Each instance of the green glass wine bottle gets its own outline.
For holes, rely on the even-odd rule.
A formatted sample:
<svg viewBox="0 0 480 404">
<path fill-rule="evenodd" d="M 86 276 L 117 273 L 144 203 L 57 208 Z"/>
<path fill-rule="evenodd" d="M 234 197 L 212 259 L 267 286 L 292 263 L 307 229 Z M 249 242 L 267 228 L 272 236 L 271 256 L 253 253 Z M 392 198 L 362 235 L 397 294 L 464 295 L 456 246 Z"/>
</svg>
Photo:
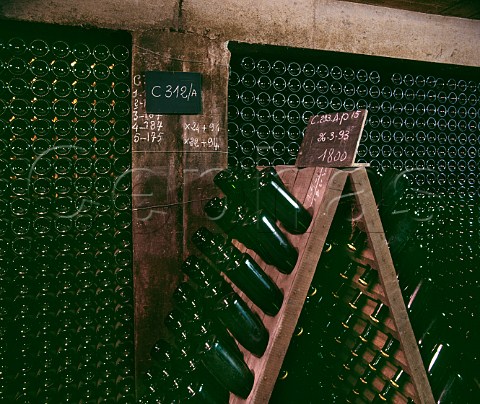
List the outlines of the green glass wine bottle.
<svg viewBox="0 0 480 404">
<path fill-rule="evenodd" d="M 245 168 L 239 167 L 224 170 L 217 174 L 214 181 L 219 188 L 231 199 L 237 200 L 239 204 L 244 204 L 252 209 L 257 210 L 262 209 L 266 211 L 275 219 L 280 221 L 287 231 L 294 234 L 300 234 L 305 232 L 308 228 L 312 220 L 312 216 L 292 194 L 287 190 L 276 171 L 272 166 L 259 171 L 254 168 Z"/>
<path fill-rule="evenodd" d="M 243 253 L 231 244 L 226 242 L 220 235 L 212 233 L 207 229 L 203 227 L 196 231 L 192 237 L 195 244 L 214 264 L 218 271 L 222 272 L 264 312 L 269 315 L 273 315 L 277 314 L 283 301 L 283 295 L 272 279 L 268 276 L 248 253 Z"/>
<path fill-rule="evenodd" d="M 242 398 L 246 399 L 250 393 L 254 383 L 254 377 L 247 365 L 228 349 L 228 348 L 219 338 L 214 335 L 207 335 L 200 342 L 197 348 L 196 353 L 203 364 L 211 374 L 223 387 Z"/>
<path fill-rule="evenodd" d="M 224 232 L 231 238 L 236 239 L 242 243 L 248 248 L 253 250 L 268 264 L 276 266 L 279 271 L 283 273 L 291 273 L 294 268 L 298 258 L 298 252 L 291 244 L 286 237 L 278 227 L 275 222 L 266 212 L 260 211 L 249 212 L 245 208 L 233 205 L 223 197 L 223 199 L 215 197 L 209 200 L 205 206 L 204 211 L 211 220 L 215 221 Z"/>
<path fill-rule="evenodd" d="M 233 292 L 214 299 L 215 303 L 213 307 L 213 311 L 239 343 L 253 354 L 259 357 L 263 355 L 269 342 L 269 334 L 258 314 L 252 311 L 240 297 L 234 292 Z"/>
</svg>

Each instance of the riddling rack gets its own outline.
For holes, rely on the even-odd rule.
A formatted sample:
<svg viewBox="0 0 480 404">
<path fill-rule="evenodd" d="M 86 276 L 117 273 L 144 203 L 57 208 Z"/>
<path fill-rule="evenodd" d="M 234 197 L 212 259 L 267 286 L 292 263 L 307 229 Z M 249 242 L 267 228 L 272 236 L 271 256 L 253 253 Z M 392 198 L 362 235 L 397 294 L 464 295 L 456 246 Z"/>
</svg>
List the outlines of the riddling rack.
<svg viewBox="0 0 480 404">
<path fill-rule="evenodd" d="M 357 281 L 362 270 L 358 265 L 357 272 L 351 279 L 351 286 L 370 298 L 369 302 L 383 303 L 388 309 L 388 316 L 377 326 L 379 330 L 370 347 L 363 352 L 359 363 L 365 365 L 371 361 L 376 351 L 380 351 L 389 333 L 399 342 L 399 348 L 390 360 L 391 366 L 386 366 L 363 391 L 362 402 L 368 402 L 390 382 L 396 368 L 402 368 L 408 377 L 401 394 L 395 394 L 392 402 L 403 403 L 410 399 L 417 403 L 433 403 L 434 401 L 415 337 L 410 324 L 371 188 L 365 168 L 341 169 L 320 167 L 296 168 L 292 166 L 275 166 L 276 170 L 286 187 L 312 214 L 313 220 L 306 233 L 299 235 L 285 233 L 290 242 L 299 251 L 299 257 L 293 272 L 289 275 L 280 273 L 275 267 L 265 264 L 257 254 L 235 241 L 236 246 L 250 254 L 284 293 L 284 302 L 278 314 L 274 317 L 265 315 L 242 293 L 237 289 L 238 293 L 260 316 L 270 335 L 268 346 L 264 354 L 259 358 L 244 350 L 245 361 L 255 376 L 253 388 L 246 400 L 231 394 L 230 403 L 267 403 L 271 395 L 310 286 L 341 195 L 349 176 L 358 207 L 362 214 L 362 225 L 367 235 L 370 248 L 363 260 L 378 271 L 378 283 L 367 288 Z M 374 308 L 373 304 L 366 304 L 351 327 L 354 333 L 360 335 L 366 326 Z M 342 380 L 347 389 L 352 382 L 349 376 Z"/>
</svg>

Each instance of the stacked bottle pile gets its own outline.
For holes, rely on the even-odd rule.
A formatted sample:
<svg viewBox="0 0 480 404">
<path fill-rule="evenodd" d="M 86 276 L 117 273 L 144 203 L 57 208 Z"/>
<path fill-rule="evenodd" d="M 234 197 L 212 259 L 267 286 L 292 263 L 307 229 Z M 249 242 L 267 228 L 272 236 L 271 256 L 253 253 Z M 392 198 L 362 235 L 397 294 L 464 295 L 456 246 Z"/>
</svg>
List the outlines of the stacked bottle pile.
<svg viewBox="0 0 480 404">
<path fill-rule="evenodd" d="M 391 250 L 408 313 L 420 349 L 435 398 L 438 402 L 447 403 L 455 397 L 466 403 L 475 402 L 478 391 L 475 380 L 474 364 L 479 358 L 478 346 L 473 342 L 479 339 L 478 328 L 474 321 L 478 303 L 474 297 L 480 281 L 476 266 L 479 249 L 474 219 L 475 213 L 471 201 L 463 199 L 461 195 L 447 198 L 432 194 L 418 193 L 407 180 L 403 185 L 393 176 L 378 176 L 383 184 L 383 198 L 379 195 L 379 200 L 392 207 L 380 206 L 386 234 L 390 236 Z M 391 204 L 387 195 L 392 194 L 388 185 L 393 182 L 398 186 L 397 203 Z M 387 220 L 388 216 L 394 219 L 398 211 L 408 215 L 400 220 Z M 452 361 L 453 357 L 462 358 L 460 362 Z"/>
<path fill-rule="evenodd" d="M 130 59 L 129 42 L 122 36 L 107 33 L 2 21 L 0 29 L 0 339 L 0 401 L 12 403 L 69 402 L 133 402 L 133 321 L 130 171 Z"/>
<path fill-rule="evenodd" d="M 467 403 L 475 403 L 479 392 L 475 368 L 479 358 L 478 341 L 480 337 L 475 319 L 478 306 L 477 291 L 480 283 L 477 263 L 479 250 L 477 238 L 473 236 L 473 224 L 464 216 L 472 207 L 460 200 L 456 201 L 450 200 L 446 203 L 437 204 L 437 212 L 435 219 L 419 225 L 414 238 L 405 248 L 403 258 L 398 260 L 397 268 L 404 298 L 429 378 L 434 395 L 438 402 L 447 403 L 456 400 Z"/>
<path fill-rule="evenodd" d="M 260 166 L 294 164 L 309 118 L 313 115 L 367 108 L 368 115 L 357 157 L 357 162 L 367 162 L 383 171 L 393 167 L 398 170 L 413 170 L 416 186 L 423 190 L 444 194 L 459 194 L 465 199 L 478 198 L 480 171 L 475 162 L 479 155 L 478 131 L 480 127 L 480 83 L 478 79 L 478 69 L 401 60 L 387 60 L 376 57 L 307 50 L 298 50 L 264 46 L 258 53 L 254 48 L 233 44 L 230 68 L 228 107 L 229 165 Z"/>
<path fill-rule="evenodd" d="M 474 296 L 480 282 L 477 267 L 479 249 L 478 244 L 478 236 L 475 232 L 473 205 L 459 196 L 455 198 L 439 198 L 434 195 L 413 194 L 407 191 L 401 201 L 400 209 L 408 208 L 414 215 L 416 223 L 410 238 L 394 258 L 400 284 L 409 316 L 424 362 L 434 395 L 437 401 L 443 403 L 451 402 L 454 398 L 466 403 L 475 402 L 478 395 L 478 386 L 475 381 L 474 363 L 478 361 L 479 353 L 477 345 L 474 341 L 478 341 L 479 335 L 474 319 L 478 304 Z M 462 360 L 455 361 L 455 357 Z"/>
<path fill-rule="evenodd" d="M 214 402 L 228 402 L 230 392 L 242 398 L 248 398 L 254 383 L 254 375 L 245 362 L 243 351 L 258 357 L 263 357 L 269 342 L 269 333 L 258 313 L 275 317 L 282 307 L 283 293 L 251 255 L 237 248 L 231 241 L 235 240 L 255 252 L 262 261 L 273 266 L 281 273 L 290 274 L 297 264 L 298 252 L 290 243 L 284 231 L 296 234 L 304 233 L 310 225 L 311 216 L 286 188 L 272 167 L 263 170 L 234 168 L 222 170 L 213 180 L 226 196 L 213 198 L 207 202 L 204 208 L 206 214 L 223 232 L 213 232 L 204 227 L 199 228 L 192 236 L 193 243 L 201 253 L 202 257 L 191 255 L 183 262 L 182 269 L 189 279 L 177 286 L 173 296 L 174 307 L 165 320 L 166 328 L 170 331 L 171 341 L 159 340 L 152 350 L 152 369 L 147 373 L 145 382 L 146 390 L 142 397 L 143 402 L 174 402 L 178 399 Z"/>
<path fill-rule="evenodd" d="M 373 264 L 365 263 L 361 254 L 367 247 L 366 234 L 353 224 L 352 220 L 355 210 L 348 191 L 340 202 L 319 262 L 301 315 L 287 353 L 282 370 L 271 399 L 271 403 L 285 403 L 296 399 L 300 402 L 316 403 L 320 398 L 327 402 L 379 402 L 397 400 L 407 401 L 414 393 L 406 369 L 405 361 L 400 352 L 396 331 L 392 326 L 392 320 L 382 292 L 379 288 L 377 271 Z"/>
<path fill-rule="evenodd" d="M 284 403 L 295 398 L 317 403 L 318 397 L 328 397 L 329 402 L 381 402 L 395 395 L 400 402 L 406 402 L 413 392 L 395 336 L 395 330 L 390 329 L 391 320 L 376 286 L 378 281 L 376 270 L 365 263 L 362 252 L 367 248 L 365 234 L 361 232 L 352 217 L 361 218 L 344 196 L 339 206 L 294 336 L 288 349 L 283 371 L 278 380 L 272 398 L 272 402 Z M 478 360 L 478 329 L 474 320 L 478 304 L 475 295 L 479 282 L 475 266 L 479 243 L 458 243 L 466 232 L 467 238 L 474 239 L 474 223 L 461 214 L 473 208 L 460 200 L 455 204 L 449 199 L 413 192 L 409 177 L 390 169 L 386 174 L 370 169 L 369 175 L 409 316 L 435 398 L 438 402 L 447 403 L 456 400 L 467 403 L 474 403 L 478 394 L 475 367 Z"/>
</svg>

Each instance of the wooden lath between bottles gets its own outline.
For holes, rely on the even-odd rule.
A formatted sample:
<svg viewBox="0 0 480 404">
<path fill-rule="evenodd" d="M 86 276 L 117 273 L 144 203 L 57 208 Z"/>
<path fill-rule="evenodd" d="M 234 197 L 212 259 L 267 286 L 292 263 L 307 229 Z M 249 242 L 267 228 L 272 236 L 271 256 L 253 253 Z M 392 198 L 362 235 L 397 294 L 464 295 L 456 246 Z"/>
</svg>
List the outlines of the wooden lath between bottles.
<svg viewBox="0 0 480 404">
<path fill-rule="evenodd" d="M 331 168 L 308 168 L 300 169 L 290 166 L 277 166 L 276 170 L 287 188 L 312 214 L 313 218 L 311 226 L 305 234 L 298 235 L 286 234 L 289 240 L 299 251 L 299 259 L 291 275 L 282 274 L 274 267 L 267 265 L 252 250 L 247 250 L 284 292 L 284 302 L 278 314 L 273 317 L 265 315 L 252 304 L 247 297 L 237 290 L 244 300 L 259 314 L 270 334 L 269 344 L 263 356 L 258 358 L 244 350 L 246 362 L 255 375 L 255 382 L 249 397 L 245 400 L 231 394 L 230 403 L 268 403 L 274 387 L 311 283 L 340 198 L 348 176 L 350 177 L 363 218 L 378 269 L 380 281 L 385 291 L 385 296 L 394 320 L 397 336 L 404 350 L 408 369 L 411 376 L 417 398 L 420 403 L 434 403 L 433 397 L 403 301 L 381 223 L 366 172 L 364 167 L 340 170 Z"/>
<path fill-rule="evenodd" d="M 255 375 L 255 383 L 249 397 L 245 400 L 231 394 L 231 403 L 267 403 L 272 392 L 291 338 L 300 314 L 320 256 L 331 222 L 347 176 L 346 173 L 335 171 L 330 168 L 307 168 L 299 170 L 292 166 L 277 166 L 276 170 L 289 191 L 312 213 L 313 218 L 311 226 L 306 233 L 299 235 L 285 233 L 289 241 L 299 250 L 299 257 L 295 268 L 290 275 L 280 273 L 275 267 L 267 265 L 252 250 L 247 250 L 284 292 L 284 302 L 278 314 L 274 317 L 267 316 L 257 310 L 270 334 L 270 339 L 266 351 L 262 357 L 258 358 L 245 351 L 245 361 Z M 325 198 L 325 192 L 329 192 L 330 198 Z M 240 293 L 245 300 L 249 301 L 247 297 Z"/>
<path fill-rule="evenodd" d="M 365 227 L 373 253 L 374 260 L 377 264 L 380 282 L 383 287 L 386 299 L 398 333 L 398 337 L 403 349 L 411 378 L 416 391 L 417 397 L 421 403 L 435 403 L 423 363 L 409 319 L 398 282 L 397 276 L 388 247 L 383 229 L 367 174 L 364 168 L 354 170 L 350 174 L 351 182 L 358 205 L 362 210 Z"/>
</svg>

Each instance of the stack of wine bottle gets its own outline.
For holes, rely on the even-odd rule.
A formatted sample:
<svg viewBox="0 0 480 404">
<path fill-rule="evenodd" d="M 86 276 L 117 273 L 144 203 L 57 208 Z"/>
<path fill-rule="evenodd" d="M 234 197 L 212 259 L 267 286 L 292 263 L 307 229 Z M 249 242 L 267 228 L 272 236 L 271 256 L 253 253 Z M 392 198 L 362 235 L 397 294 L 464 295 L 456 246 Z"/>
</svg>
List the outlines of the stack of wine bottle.
<svg viewBox="0 0 480 404">
<path fill-rule="evenodd" d="M 130 139 L 130 44 L 128 36 L 101 31 L 7 21 L 0 23 L 0 368 L 0 402 L 11 403 L 84 402 L 103 402 L 112 401 L 130 403 L 134 402 L 132 236 L 131 232 Z"/>
<path fill-rule="evenodd" d="M 254 383 L 254 375 L 245 362 L 243 351 L 259 357 L 265 354 L 269 341 L 269 333 L 258 313 L 275 317 L 283 305 L 283 293 L 251 255 L 235 245 L 241 245 L 255 252 L 262 261 L 273 266 L 281 273 L 290 274 L 296 266 L 298 253 L 285 235 L 284 230 L 297 235 L 303 233 L 309 228 L 312 217 L 285 187 L 274 169 L 269 167 L 262 170 L 236 168 L 223 170 L 215 176 L 214 180 L 225 196 L 211 198 L 204 207 L 205 213 L 223 232 L 214 232 L 204 227 L 198 228 L 192 236 L 192 242 L 203 256 L 190 255 L 183 263 L 182 269 L 189 279 L 178 285 L 173 295 L 174 306 L 165 319 L 166 328 L 170 331 L 171 341 L 159 340 L 151 350 L 152 366 L 145 379 L 146 391 L 141 399 L 145 402 L 181 402 L 185 401 L 227 403 L 230 393 L 247 399 Z M 233 240 L 242 243 L 234 245 Z"/>
<path fill-rule="evenodd" d="M 336 53 L 303 49 L 299 50 L 263 45 L 260 50 L 251 45 L 232 44 L 228 96 L 228 109 L 229 165 L 260 166 L 294 164 L 305 129 L 312 115 L 367 108 L 368 115 L 359 148 L 357 162 L 367 162 L 383 171 L 393 167 L 399 171 L 413 170 L 416 186 L 422 189 L 447 194 L 459 194 L 465 199 L 477 199 L 479 195 L 478 146 L 478 131 L 480 127 L 480 87 L 478 68 L 458 67 L 414 61 L 398 60 L 393 63 L 379 57 Z"/>
<path fill-rule="evenodd" d="M 405 402 L 413 396 L 412 385 L 406 372 L 406 363 L 401 354 L 397 331 L 393 328 L 389 310 L 378 282 L 378 275 L 374 262 L 367 262 L 362 256 L 368 245 L 366 234 L 351 220 L 355 213 L 354 199 L 347 189 L 339 204 L 301 315 L 287 353 L 282 370 L 272 395 L 271 403 L 287 403 L 297 397 L 298 402 L 318 402 L 319 398 L 329 402 L 379 402 L 397 400 Z"/>
<path fill-rule="evenodd" d="M 361 218 L 349 197 L 348 187 L 340 202 L 297 327 L 288 349 L 283 368 L 272 395 L 272 403 L 290 402 L 295 399 L 304 402 L 318 402 L 319 396 L 330 402 L 408 402 L 415 397 L 408 371 L 389 313 L 378 287 L 375 263 L 364 258 L 368 245 L 365 234 L 360 230 Z M 474 292 L 478 287 L 478 277 L 475 273 L 474 262 L 478 246 L 454 244 L 453 240 L 462 231 L 472 235 L 474 225 L 460 216 L 459 212 L 469 207 L 459 202 L 457 207 L 437 196 L 413 192 L 411 178 L 394 170 L 383 173 L 369 169 L 370 181 L 374 192 L 407 309 L 436 401 L 440 403 L 454 402 L 452 396 L 464 403 L 474 403 L 478 394 L 478 381 L 474 368 L 478 355 L 478 328 L 474 322 L 475 304 Z M 451 223 L 449 227 L 450 236 L 443 230 L 447 221 Z M 457 356 L 463 361 L 453 361 Z"/>
</svg>

